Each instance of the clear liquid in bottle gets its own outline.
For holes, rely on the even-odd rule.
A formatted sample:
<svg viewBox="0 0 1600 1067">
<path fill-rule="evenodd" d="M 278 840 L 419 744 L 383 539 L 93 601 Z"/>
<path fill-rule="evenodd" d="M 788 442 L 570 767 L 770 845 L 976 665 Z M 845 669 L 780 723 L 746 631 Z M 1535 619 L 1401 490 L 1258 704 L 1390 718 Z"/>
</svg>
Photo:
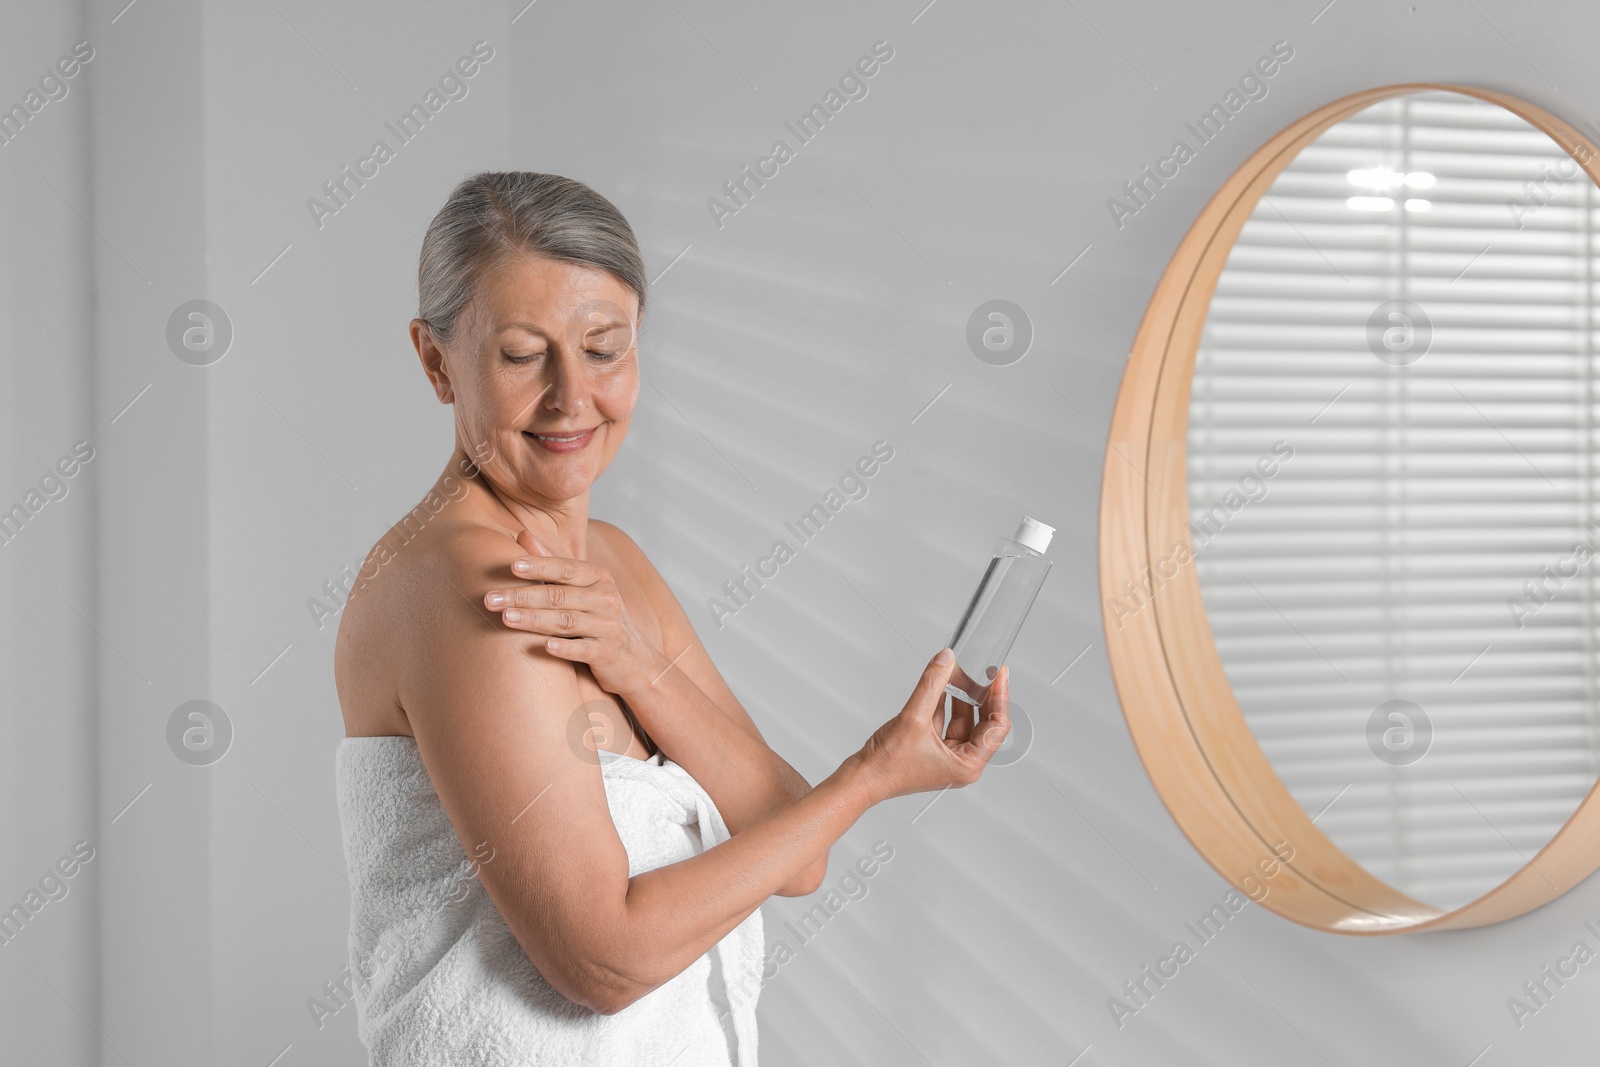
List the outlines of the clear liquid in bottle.
<svg viewBox="0 0 1600 1067">
<path fill-rule="evenodd" d="M 1025 515 L 1014 538 L 1000 538 L 992 558 L 949 643 L 956 659 L 946 691 L 953 697 L 973 706 L 981 703 L 1005 659 L 1053 563 L 1044 554 L 1055 530 Z"/>
</svg>

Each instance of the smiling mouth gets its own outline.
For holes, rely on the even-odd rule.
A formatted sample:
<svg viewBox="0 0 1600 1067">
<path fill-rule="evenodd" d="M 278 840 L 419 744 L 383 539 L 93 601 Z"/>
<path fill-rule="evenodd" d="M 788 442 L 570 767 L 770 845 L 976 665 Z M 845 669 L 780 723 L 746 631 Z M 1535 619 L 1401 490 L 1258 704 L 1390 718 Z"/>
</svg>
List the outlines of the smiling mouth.
<svg viewBox="0 0 1600 1067">
<path fill-rule="evenodd" d="M 594 426 L 579 432 L 567 434 L 542 434 L 523 430 L 524 434 L 545 450 L 557 452 L 574 452 L 586 448 L 598 426 Z"/>
</svg>

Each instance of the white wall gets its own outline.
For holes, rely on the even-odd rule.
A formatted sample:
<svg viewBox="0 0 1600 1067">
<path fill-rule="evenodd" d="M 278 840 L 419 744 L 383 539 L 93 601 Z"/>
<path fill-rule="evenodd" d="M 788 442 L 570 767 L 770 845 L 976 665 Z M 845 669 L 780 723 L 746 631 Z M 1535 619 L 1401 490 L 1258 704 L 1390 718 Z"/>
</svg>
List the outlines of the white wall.
<svg viewBox="0 0 1600 1067">
<path fill-rule="evenodd" d="M 55 465 L 79 439 L 103 444 L 93 417 L 94 333 L 88 302 L 93 237 L 67 202 L 87 207 L 89 181 L 84 163 L 89 127 L 85 72 L 67 82 L 67 96 L 47 104 L 22 132 L 0 146 L 0 267 L 0 322 L 5 345 L 0 374 L 0 521 L 34 489 L 38 514 L 0 530 L 0 668 L 5 694 L 0 725 L 0 908 L 10 911 L 64 856 L 72 870 L 71 846 L 82 839 L 97 851 L 87 866 L 48 891 L 57 896 L 21 929 L 0 926 L 0 1029 L 11 1036 L 25 1020 L 50 1019 L 53 1032 L 22 1043 L 28 1051 L 52 1053 L 60 1062 L 88 1063 L 96 1053 L 94 1031 L 66 1023 L 75 1005 L 97 1017 L 103 1012 L 96 981 L 101 928 L 95 875 L 106 860 L 96 746 L 96 636 L 74 611 L 95 607 L 95 495 L 106 461 L 102 453 L 70 479 L 53 480 Z M 70 6 L 42 12 L 15 33 L 0 34 L 0 65 L 8 95 L 39 78 L 81 35 L 81 21 Z"/>
<path fill-rule="evenodd" d="M 1599 87 L 1587 53 L 1600 17 L 1580 3 L 1267 4 L 814 4 L 777 11 L 727 3 L 467 5 L 141 3 L 8 18 L 1 105 L 85 36 L 97 52 L 70 94 L 0 152 L 6 258 L 3 504 L 80 437 L 96 436 L 97 459 L 0 557 L 6 693 L 0 905 L 8 905 L 80 837 L 100 849 L 71 890 L 0 951 L 0 1032 L 21 1063 L 360 1063 L 353 1008 L 317 1027 L 305 1003 L 344 965 L 348 898 L 332 784 L 333 747 L 342 730 L 331 674 L 333 624 L 319 632 L 306 605 L 432 482 L 450 450 L 449 411 L 433 402 L 406 339 L 421 232 L 455 180 L 484 167 L 557 171 L 589 182 L 621 206 L 640 236 L 655 284 L 642 338 L 643 396 L 630 441 L 595 490 L 593 513 L 624 526 L 652 555 L 769 741 L 815 782 L 900 706 L 923 660 L 944 641 L 993 541 L 1025 510 L 1058 527 L 1054 571 L 1013 660 L 1015 697 L 1037 734 L 1027 755 L 967 791 L 903 798 L 871 811 L 838 846 L 830 886 L 880 839 L 895 857 L 804 947 L 786 926 L 816 901 L 777 898 L 765 905 L 768 936 L 798 950 L 761 995 L 765 1064 L 1049 1063 L 1111 1064 L 1460 1063 L 1581 1062 L 1600 988 L 1587 967 L 1519 1031 L 1504 1002 L 1600 919 L 1593 880 L 1534 915 L 1481 931 L 1357 940 L 1310 932 L 1251 907 L 1204 947 L 1184 929 L 1229 889 L 1176 831 L 1134 754 L 1109 677 L 1097 603 L 1096 515 L 1103 437 L 1129 342 L 1164 261 L 1207 197 L 1258 143 L 1312 106 L 1368 85 L 1439 79 L 1503 88 L 1580 121 Z M 896 450 L 870 488 L 720 630 L 705 603 L 881 437 Z M 1105 203 L 1279 39 L 1296 53 L 1269 87 L 1120 230 Z M 868 88 L 719 230 L 705 202 L 776 139 L 879 39 L 895 49 Z M 320 229 L 305 206 L 480 38 L 495 58 Z M 1011 368 L 982 365 L 963 340 L 972 308 L 997 296 L 1023 305 L 1037 329 L 1032 352 Z M 209 368 L 180 363 L 164 338 L 171 310 L 198 296 L 222 305 L 236 330 L 231 351 Z M 195 697 L 216 701 L 236 731 L 226 759 L 194 768 L 167 750 L 167 717 Z M 1198 955 L 1119 1030 L 1106 1001 L 1182 937 Z"/>
</svg>

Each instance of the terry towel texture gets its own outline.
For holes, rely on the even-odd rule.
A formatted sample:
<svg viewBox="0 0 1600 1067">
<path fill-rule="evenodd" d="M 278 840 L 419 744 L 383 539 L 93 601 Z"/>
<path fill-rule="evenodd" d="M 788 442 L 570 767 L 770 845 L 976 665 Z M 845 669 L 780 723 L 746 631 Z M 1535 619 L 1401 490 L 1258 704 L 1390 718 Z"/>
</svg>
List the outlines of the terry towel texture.
<svg viewBox="0 0 1600 1067">
<path fill-rule="evenodd" d="M 764 934 L 759 908 L 683 972 L 613 1016 L 602 1015 L 568 1001 L 549 986 L 526 956 L 476 875 L 474 862 L 493 862 L 486 847 L 469 859 L 448 819 L 411 736 L 341 738 L 336 757 L 337 796 L 352 895 L 349 943 L 359 1033 L 375 1067 L 613 1067 L 757 1067 L 756 1002 L 760 991 Z M 682 767 L 660 755 L 644 761 L 602 750 L 600 767 L 610 812 L 629 859 L 630 876 L 691 857 L 730 837 L 711 798 Z"/>
</svg>

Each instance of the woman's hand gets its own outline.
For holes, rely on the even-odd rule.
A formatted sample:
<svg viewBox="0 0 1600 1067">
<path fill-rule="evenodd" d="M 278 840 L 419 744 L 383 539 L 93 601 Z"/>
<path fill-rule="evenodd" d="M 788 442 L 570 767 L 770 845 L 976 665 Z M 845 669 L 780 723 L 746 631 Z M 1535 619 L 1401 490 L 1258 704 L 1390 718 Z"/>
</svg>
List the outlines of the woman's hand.
<svg viewBox="0 0 1600 1067">
<path fill-rule="evenodd" d="M 550 635 L 545 648 L 556 657 L 586 663 L 598 684 L 607 691 L 624 697 L 652 683 L 670 664 L 660 650 L 651 644 L 633 620 L 608 568 L 592 561 L 553 557 L 524 529 L 516 540 L 530 554 L 513 562 L 513 572 L 534 581 L 529 586 L 491 590 L 485 596 L 486 607 L 501 612 L 506 626 L 532 633 Z"/>
<path fill-rule="evenodd" d="M 985 766 L 1010 733 L 1008 667 L 1002 666 L 978 710 L 978 722 L 974 726 L 970 704 L 951 698 L 952 710 L 948 726 L 944 726 L 945 685 L 951 676 L 954 656 L 945 648 L 930 661 L 901 712 L 878 729 L 855 756 L 867 770 L 880 800 L 911 793 L 968 785 L 978 780 Z"/>
</svg>

